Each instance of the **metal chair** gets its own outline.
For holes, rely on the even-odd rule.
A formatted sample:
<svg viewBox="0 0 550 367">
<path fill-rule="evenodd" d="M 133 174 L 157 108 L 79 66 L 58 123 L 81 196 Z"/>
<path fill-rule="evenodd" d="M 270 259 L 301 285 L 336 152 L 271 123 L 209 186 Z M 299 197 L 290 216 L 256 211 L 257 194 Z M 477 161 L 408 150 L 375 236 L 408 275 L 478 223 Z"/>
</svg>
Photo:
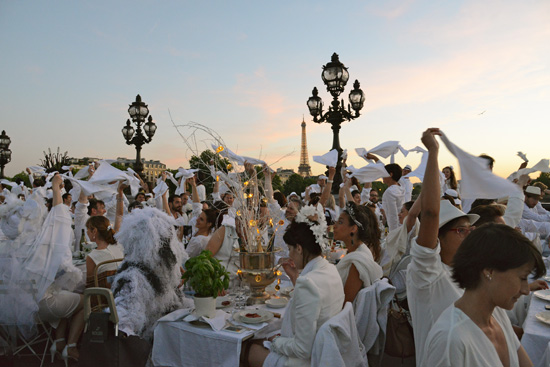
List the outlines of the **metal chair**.
<svg viewBox="0 0 550 367">
<path fill-rule="evenodd" d="M 105 265 L 113 263 L 118 263 L 123 261 L 123 258 L 114 259 L 105 261 L 100 263 L 95 267 L 93 277 L 88 277 L 86 285 L 87 290 L 92 287 L 99 288 L 105 288 L 110 289 L 111 287 L 112 280 L 117 271 L 118 270 L 114 270 L 99 272 L 100 268 Z M 107 303 L 102 300 L 102 294 L 96 294 L 96 301 L 92 303 L 92 307 L 94 311 L 107 307 Z"/>
</svg>

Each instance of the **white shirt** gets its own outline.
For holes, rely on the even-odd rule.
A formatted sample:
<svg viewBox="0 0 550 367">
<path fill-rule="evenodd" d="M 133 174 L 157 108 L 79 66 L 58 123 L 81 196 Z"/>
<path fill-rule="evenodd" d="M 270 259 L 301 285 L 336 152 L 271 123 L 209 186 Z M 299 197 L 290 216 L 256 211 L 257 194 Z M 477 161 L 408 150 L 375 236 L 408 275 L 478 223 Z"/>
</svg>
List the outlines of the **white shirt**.
<svg viewBox="0 0 550 367">
<path fill-rule="evenodd" d="M 117 243 L 112 245 L 108 245 L 106 249 L 95 249 L 91 251 L 88 255 L 93 261 L 97 265 L 102 262 L 115 259 L 124 258 L 124 254 L 123 247 Z M 102 271 L 100 272 L 117 270 L 119 263 L 110 263 L 102 266 L 100 270 Z M 90 276 L 94 274 L 87 274 Z"/>
<path fill-rule="evenodd" d="M 206 236 L 202 235 L 194 235 L 190 240 L 187 246 L 186 251 L 190 258 L 197 256 L 205 249 L 211 237 L 211 235 Z"/>
<path fill-rule="evenodd" d="M 399 223 L 398 214 L 402 207 L 404 203 L 404 198 L 405 190 L 400 186 L 396 184 L 388 187 L 385 191 L 382 197 L 382 209 L 384 210 L 389 231 L 399 227 Z"/>
<path fill-rule="evenodd" d="M 533 220 L 533 221 L 542 222 L 550 221 L 550 213 L 547 212 L 543 214 L 539 214 L 535 206 L 534 208 L 529 208 L 526 203 L 525 205 L 524 203 L 524 208 L 522 216 L 522 219 Z"/>
<path fill-rule="evenodd" d="M 411 257 L 411 262 L 408 268 L 407 279 L 407 297 L 412 320 L 414 334 L 416 354 L 416 362 L 418 366 L 423 366 L 424 346 L 428 333 L 443 311 L 461 297 L 463 292 L 451 278 L 451 268 L 441 262 L 439 241 L 435 250 L 418 245 L 415 238 L 412 244 L 410 253 Z"/>
<path fill-rule="evenodd" d="M 452 304 L 440 316 L 427 337 L 425 353 L 426 357 L 426 366 L 435 367 L 498 367 L 503 366 L 497 352 L 492 343 L 482 330 L 461 310 L 457 308 Z M 510 367 L 519 367 L 518 352 L 520 344 L 505 311 L 497 307 L 493 310 L 493 317 L 500 326 L 505 336 L 509 355 Z"/>
<path fill-rule="evenodd" d="M 399 183 L 403 188 L 405 192 L 404 197 L 404 202 L 406 202 L 411 201 L 412 197 L 413 185 L 409 178 L 401 177 L 399 181 L 398 180 Z"/>
</svg>

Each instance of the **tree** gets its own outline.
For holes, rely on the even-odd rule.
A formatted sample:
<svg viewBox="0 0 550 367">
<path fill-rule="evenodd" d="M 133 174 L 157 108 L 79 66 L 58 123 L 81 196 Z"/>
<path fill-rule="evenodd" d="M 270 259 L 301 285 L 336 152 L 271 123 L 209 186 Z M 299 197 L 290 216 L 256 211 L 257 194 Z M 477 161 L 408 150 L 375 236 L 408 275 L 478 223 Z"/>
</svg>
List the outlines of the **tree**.
<svg viewBox="0 0 550 367">
<path fill-rule="evenodd" d="M 29 176 L 24 172 L 23 171 L 19 173 L 15 175 L 14 175 L 10 181 L 15 182 L 17 178 L 18 179 L 21 179 L 27 187 L 31 187 Z"/>
<path fill-rule="evenodd" d="M 304 178 L 300 175 L 295 173 L 290 176 L 284 184 L 283 187 L 283 192 L 287 197 L 290 193 L 294 192 L 298 194 L 299 196 L 302 191 L 302 187 L 303 188 L 305 189 Z"/>
<path fill-rule="evenodd" d="M 221 171 L 226 173 L 232 170 L 233 168 L 230 164 L 229 160 L 218 155 L 211 150 L 206 150 L 201 152 L 199 156 L 193 155 L 189 161 L 191 169 L 199 169 L 198 175 L 197 175 L 199 183 L 202 183 L 205 187 L 208 194 L 212 192 L 214 184 L 214 179 L 211 175 L 209 168 L 210 162 L 213 161 L 214 165 L 216 171 Z"/>
<path fill-rule="evenodd" d="M 275 174 L 276 175 L 272 176 L 272 182 L 273 190 L 278 190 L 281 192 L 285 191 L 284 190 L 284 187 L 280 176 Z"/>
<path fill-rule="evenodd" d="M 48 147 L 48 153 L 45 152 L 47 151 L 43 151 L 44 157 L 41 161 L 40 166 L 44 167 L 47 173 L 53 172 L 55 171 L 62 172 L 62 166 L 66 166 L 70 165 L 69 161 L 68 152 L 61 153 L 59 146 L 56 153 L 52 153 L 51 149 Z"/>
</svg>

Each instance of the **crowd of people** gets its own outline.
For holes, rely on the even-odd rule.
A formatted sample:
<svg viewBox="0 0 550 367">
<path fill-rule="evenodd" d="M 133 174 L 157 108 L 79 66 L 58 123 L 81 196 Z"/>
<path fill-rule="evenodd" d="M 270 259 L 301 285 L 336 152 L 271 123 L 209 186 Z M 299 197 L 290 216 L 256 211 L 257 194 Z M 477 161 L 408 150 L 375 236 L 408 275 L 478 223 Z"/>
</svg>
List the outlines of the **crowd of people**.
<svg viewBox="0 0 550 367">
<path fill-rule="evenodd" d="M 213 160 L 207 164 L 215 186 L 209 196 L 196 170 L 180 169 L 175 176 L 163 171 L 152 190 L 132 171 L 121 171 L 102 160 L 75 173 L 45 173 L 35 166 L 28 169 L 33 188 L 4 180 L 0 197 L 0 279 L 8 294 L 0 300 L 0 324 L 15 322 L 24 336 L 32 333 L 35 317 L 56 327 L 51 354 L 67 361 L 79 359 L 78 344 L 84 325 L 82 287 L 89 283 L 99 263 L 115 259 L 100 270 L 117 272 L 110 284 L 120 321 L 119 331 L 152 341 L 154 322 L 169 312 L 194 305 L 180 282 L 186 260 L 208 250 L 229 271 L 232 288 L 238 280 L 238 251 L 266 251 L 279 249 L 283 270 L 295 287 L 280 332 L 267 340 L 252 340 L 243 345 L 241 359 L 244 366 L 310 366 L 314 339 L 321 325 L 340 312 L 346 303 L 355 301 L 360 291 L 387 277 L 395 288 L 396 302 L 410 314 L 417 366 L 532 366 L 529 358 L 519 342 L 526 313 L 526 299 L 532 291 L 549 288 L 545 281 L 538 279 L 547 272 L 541 255 L 549 254 L 550 214 L 539 202 L 549 189 L 542 183 L 531 184 L 525 164 L 507 180 L 491 175 L 494 160 L 485 154 L 479 157 L 456 153 L 463 173 L 459 183 L 451 165 L 440 170 L 438 135 L 447 146 L 461 152 L 436 128 L 426 130 L 422 137 L 425 158 L 417 170 L 394 163 L 383 165 L 376 153 L 368 152 L 363 158 L 384 169 L 379 177 L 387 187 L 381 196 L 372 184 L 344 166 L 338 200 L 332 195 L 336 167 L 332 167 L 302 193 L 283 194 L 273 189 L 271 168 L 261 162 L 235 161 L 245 169 L 239 173 L 216 170 Z M 84 269 L 73 266 L 73 256 L 82 253 L 81 244 L 93 243 L 93 249 L 86 255 Z M 335 266 L 328 261 L 335 242 L 347 251 Z M 409 178 L 416 176 L 423 182 L 421 192 L 413 201 L 413 185 Z M 31 282 L 33 291 L 20 291 L 20 282 Z M 466 173 L 462 165 L 470 159 L 476 165 Z M 176 192 L 170 193 L 167 181 L 175 183 Z M 220 146 L 216 153 L 233 159 Z M 490 188 L 481 186 L 492 179 Z"/>
</svg>

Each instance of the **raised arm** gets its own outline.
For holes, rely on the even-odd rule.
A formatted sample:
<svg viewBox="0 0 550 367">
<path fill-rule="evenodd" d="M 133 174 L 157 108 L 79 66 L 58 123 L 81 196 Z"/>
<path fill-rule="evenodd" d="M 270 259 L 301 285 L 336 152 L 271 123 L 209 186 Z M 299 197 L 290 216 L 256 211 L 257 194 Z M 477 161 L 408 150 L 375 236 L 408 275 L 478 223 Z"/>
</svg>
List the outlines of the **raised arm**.
<svg viewBox="0 0 550 367">
<path fill-rule="evenodd" d="M 273 195 L 272 176 L 270 168 L 269 168 L 265 163 L 263 167 L 264 179 L 264 185 L 265 193 L 269 204 L 270 203 L 274 203 L 275 201 Z"/>
<path fill-rule="evenodd" d="M 418 245 L 425 247 L 432 248 L 437 247 L 438 241 L 439 221 L 440 199 L 440 187 L 439 178 L 438 157 L 439 145 L 435 137 L 441 134 L 438 128 L 430 128 L 425 131 L 422 136 L 422 141 L 429 153 L 422 190 L 423 194 L 420 198 L 421 204 L 421 213 L 422 219 L 417 240 Z"/>
<path fill-rule="evenodd" d="M 197 189 L 196 181 L 195 176 L 191 177 L 192 178 L 187 179 L 187 181 L 191 186 L 192 195 L 192 199 L 193 203 L 200 203 L 200 200 L 199 195 Z"/>
<path fill-rule="evenodd" d="M 52 188 L 53 194 L 52 207 L 63 203 L 62 199 L 61 190 L 61 185 L 63 184 L 63 180 L 59 174 L 55 174 L 55 175 L 52 179 Z"/>
<path fill-rule="evenodd" d="M 422 194 L 420 194 L 420 195 L 414 203 L 409 211 L 407 216 L 405 225 L 407 226 L 407 233 L 411 231 L 412 228 L 416 222 L 417 217 L 418 217 L 421 211 L 421 200 Z"/>
<path fill-rule="evenodd" d="M 336 171 L 335 167 L 329 167 L 328 172 L 328 178 L 327 183 L 324 187 L 320 198 L 320 202 L 325 208 L 326 203 L 330 196 L 332 188 L 334 176 Z"/>
</svg>

